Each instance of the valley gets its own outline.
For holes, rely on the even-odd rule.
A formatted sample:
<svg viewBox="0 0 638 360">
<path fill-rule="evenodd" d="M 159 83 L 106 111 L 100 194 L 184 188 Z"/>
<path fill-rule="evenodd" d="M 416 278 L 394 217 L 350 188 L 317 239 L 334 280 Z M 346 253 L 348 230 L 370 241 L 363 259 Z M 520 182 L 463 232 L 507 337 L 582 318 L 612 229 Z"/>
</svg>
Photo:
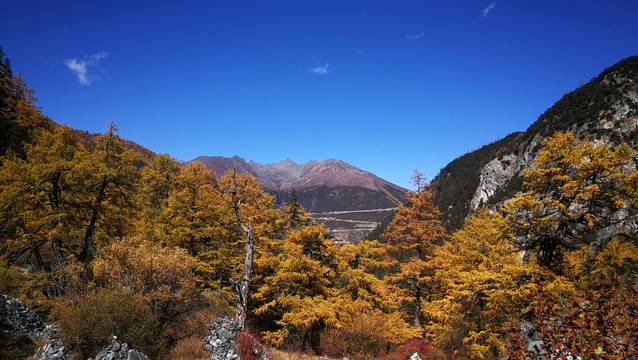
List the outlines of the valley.
<svg viewBox="0 0 638 360">
<path fill-rule="evenodd" d="M 266 191 L 274 196 L 276 206 L 281 206 L 289 201 L 293 188 L 298 197 L 298 201 L 314 220 L 324 224 L 338 243 L 355 243 L 366 236 L 405 201 L 406 189 L 384 180 L 369 172 L 357 168 L 342 161 L 332 159 L 320 161 L 312 161 L 299 165 L 289 159 L 273 164 L 264 165 L 235 156 L 229 158 L 201 156 L 191 161 L 202 163 L 217 174 L 234 170 L 240 173 L 251 174 L 261 183 Z"/>
</svg>

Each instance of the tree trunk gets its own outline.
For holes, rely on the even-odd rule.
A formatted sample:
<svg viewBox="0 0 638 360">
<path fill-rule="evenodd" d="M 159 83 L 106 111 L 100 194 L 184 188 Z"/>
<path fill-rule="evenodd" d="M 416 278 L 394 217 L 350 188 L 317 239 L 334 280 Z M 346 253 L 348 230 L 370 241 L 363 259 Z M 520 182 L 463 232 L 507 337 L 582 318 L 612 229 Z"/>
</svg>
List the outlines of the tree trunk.
<svg viewBox="0 0 638 360">
<path fill-rule="evenodd" d="M 251 225 L 245 226 L 242 221 L 239 209 L 242 199 L 237 199 L 237 186 L 235 180 L 235 173 L 232 193 L 233 207 L 239 227 L 246 235 L 245 247 L 246 251 L 244 266 L 244 271 L 241 280 L 235 283 L 236 293 L 237 291 L 236 300 L 236 320 L 241 331 L 243 331 L 248 317 L 248 301 L 253 273 L 254 244 Z"/>
<path fill-rule="evenodd" d="M 252 234 L 252 227 L 246 227 L 240 223 L 240 226 L 245 233 L 247 238 L 246 245 L 246 252 L 243 275 L 237 286 L 237 303 L 236 320 L 243 331 L 248 315 L 248 300 L 253 272 L 254 244 Z"/>
<path fill-rule="evenodd" d="M 92 215 L 89 223 L 87 226 L 83 240 L 81 253 L 79 255 L 78 260 L 83 263 L 88 264 L 93 258 L 94 244 L 93 240 L 93 236 L 100 211 L 101 204 L 103 200 L 108 183 L 108 179 L 106 175 L 104 175 L 102 183 L 100 185 L 98 195 L 95 202 L 94 206 L 92 210 Z"/>
</svg>

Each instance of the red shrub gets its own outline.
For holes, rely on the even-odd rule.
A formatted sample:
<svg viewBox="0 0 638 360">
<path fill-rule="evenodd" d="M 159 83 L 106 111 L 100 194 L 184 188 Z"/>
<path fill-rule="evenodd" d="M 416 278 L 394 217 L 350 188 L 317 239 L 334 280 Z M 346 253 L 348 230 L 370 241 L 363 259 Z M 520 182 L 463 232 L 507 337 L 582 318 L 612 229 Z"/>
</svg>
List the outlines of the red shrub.
<svg viewBox="0 0 638 360">
<path fill-rule="evenodd" d="M 263 352 L 261 348 L 261 338 L 257 334 L 249 332 L 242 332 L 237 334 L 236 338 L 238 347 L 238 354 L 242 360 L 253 360 L 261 358 L 261 355 Z"/>
<path fill-rule="evenodd" d="M 416 352 L 422 359 L 426 359 L 430 356 L 432 349 L 427 340 L 423 339 L 411 339 L 408 343 L 401 346 L 396 350 L 399 355 L 399 359 L 408 359 L 412 354 Z"/>
</svg>

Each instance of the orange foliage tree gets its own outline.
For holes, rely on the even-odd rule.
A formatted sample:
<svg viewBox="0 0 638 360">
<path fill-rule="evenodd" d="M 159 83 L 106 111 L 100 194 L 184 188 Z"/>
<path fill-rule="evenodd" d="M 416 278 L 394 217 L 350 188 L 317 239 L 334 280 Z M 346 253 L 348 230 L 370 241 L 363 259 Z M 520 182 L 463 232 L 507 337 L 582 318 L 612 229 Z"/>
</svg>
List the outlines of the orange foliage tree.
<svg viewBox="0 0 638 360">
<path fill-rule="evenodd" d="M 276 346 L 280 346 L 293 335 L 301 339 L 301 348 L 305 350 L 311 347 L 314 351 L 319 351 L 319 333 L 326 326 L 336 325 L 338 321 L 336 309 L 333 303 L 338 294 L 333 285 L 335 278 L 334 259 L 337 249 L 333 241 L 325 236 L 325 226 L 312 224 L 289 230 L 283 240 L 271 248 L 272 252 L 268 254 L 260 253 L 262 266 L 266 263 L 276 269 L 271 275 L 261 278 L 257 289 L 253 297 L 258 306 L 254 311 L 257 316 L 268 316 L 275 319 L 276 329 L 264 331 L 264 340 Z"/>
<path fill-rule="evenodd" d="M 429 301 L 424 303 L 423 312 L 431 321 L 426 327 L 428 335 L 436 346 L 449 351 L 452 347 L 469 357 L 482 358 L 502 355 L 505 347 L 504 335 L 510 331 L 510 315 L 518 315 L 528 311 L 536 286 L 530 279 L 537 270 L 533 265 L 522 264 L 519 252 L 512 249 L 505 220 L 500 215 L 490 215 L 487 211 L 483 210 L 466 220 L 464 227 L 453 234 L 450 240 L 434 250 L 432 263 L 435 268 L 434 278 L 438 284 L 439 293 Z"/>
<path fill-rule="evenodd" d="M 383 236 L 388 242 L 390 251 L 407 258 L 401 261 L 398 272 L 386 274 L 385 280 L 395 285 L 396 294 L 403 303 L 412 307 L 413 323 L 416 328 L 421 327 L 421 311 L 422 301 L 437 291 L 434 279 L 434 269 L 431 262 L 434 250 L 446 236 L 445 231 L 439 218 L 440 212 L 432 200 L 433 194 L 422 173 L 415 171 L 413 182 L 417 189 L 407 193 L 407 203 L 399 207 L 398 211 L 392 220 Z"/>
<path fill-rule="evenodd" d="M 392 292 L 390 286 L 376 275 L 378 271 L 387 269 L 397 262 L 387 254 L 386 247 L 376 241 L 363 240 L 355 244 L 345 244 L 338 249 L 336 260 L 337 264 L 335 283 L 338 294 L 333 303 L 337 311 L 338 323 L 325 330 L 321 337 L 322 350 L 332 356 L 359 359 L 377 357 L 381 352 L 419 336 L 420 330 L 412 327 L 404 320 L 406 314 L 399 310 L 399 303 Z"/>
<path fill-rule="evenodd" d="M 32 145 L 25 145 L 25 159 L 12 152 L 1 158 L 0 179 L 0 240 L 6 266 L 10 266 L 20 260 L 31 259 L 36 271 L 49 271 L 54 264 L 64 259 L 68 251 L 75 251 L 79 254 L 80 243 L 73 234 L 79 230 L 77 197 L 82 190 L 76 186 L 78 174 L 78 164 L 86 154 L 78 142 L 72 129 L 65 127 L 59 127 L 52 133 L 43 132 Z"/>
<path fill-rule="evenodd" d="M 636 214 L 636 194 L 635 187 L 638 176 L 638 171 L 629 167 L 634 152 L 624 142 L 614 150 L 589 142 L 577 143 L 574 134 L 559 132 L 546 140 L 535 161 L 535 167 L 524 171 L 528 192 L 520 194 L 506 203 L 505 214 L 518 239 L 517 244 L 520 248 L 535 254 L 538 264 L 552 269 L 557 272 L 561 272 L 564 252 L 580 244 L 584 244 L 599 247 L 611 240 L 610 235 L 625 231 L 626 221 Z"/>
</svg>

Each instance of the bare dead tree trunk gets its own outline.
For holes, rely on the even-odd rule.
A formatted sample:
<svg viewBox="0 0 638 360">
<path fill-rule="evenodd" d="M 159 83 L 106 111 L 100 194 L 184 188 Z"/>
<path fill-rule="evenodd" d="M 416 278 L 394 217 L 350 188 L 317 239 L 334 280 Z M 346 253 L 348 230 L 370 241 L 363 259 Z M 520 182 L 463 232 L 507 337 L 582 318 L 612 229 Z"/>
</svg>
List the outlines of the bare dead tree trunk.
<svg viewBox="0 0 638 360">
<path fill-rule="evenodd" d="M 237 193 L 236 172 L 233 173 L 233 188 L 231 192 L 232 196 L 232 206 L 235 213 L 237 222 L 240 228 L 246 235 L 245 247 L 246 251 L 243 274 L 239 282 L 233 281 L 237 293 L 236 298 L 236 320 L 239 326 L 240 330 L 244 330 L 248 315 L 248 302 L 249 294 L 253 273 L 254 244 L 251 224 L 244 225 L 239 210 L 241 203 L 245 198 L 238 199 Z"/>
</svg>

